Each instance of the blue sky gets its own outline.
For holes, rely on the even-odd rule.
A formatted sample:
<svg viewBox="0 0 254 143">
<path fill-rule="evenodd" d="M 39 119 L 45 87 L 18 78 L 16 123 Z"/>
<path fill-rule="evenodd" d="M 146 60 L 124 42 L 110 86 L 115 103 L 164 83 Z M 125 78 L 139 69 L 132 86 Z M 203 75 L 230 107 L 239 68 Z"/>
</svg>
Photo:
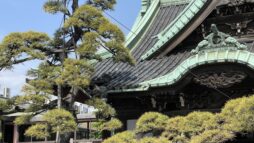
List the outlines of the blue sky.
<svg viewBox="0 0 254 143">
<path fill-rule="evenodd" d="M 51 15 L 44 12 L 42 8 L 43 3 L 47 0 L 0 0 L 0 40 L 2 40 L 4 36 L 11 32 L 21 32 L 30 30 L 48 33 L 49 35 L 53 34 L 55 29 L 59 27 L 61 22 L 61 15 Z M 15 66 L 11 71 L 0 71 L 0 93 L 2 93 L 2 87 L 5 86 L 11 88 L 11 94 L 16 95 L 19 93 L 21 88 L 25 81 L 26 76 L 26 71 L 31 68 L 37 65 L 33 62 L 27 63 Z M 112 16 L 125 25 L 130 28 L 134 22 L 140 9 L 141 0 L 117 0 L 117 4 L 114 11 L 109 12 Z M 119 25 L 119 26 L 124 32 L 127 35 L 129 31 L 125 29 Z"/>
</svg>

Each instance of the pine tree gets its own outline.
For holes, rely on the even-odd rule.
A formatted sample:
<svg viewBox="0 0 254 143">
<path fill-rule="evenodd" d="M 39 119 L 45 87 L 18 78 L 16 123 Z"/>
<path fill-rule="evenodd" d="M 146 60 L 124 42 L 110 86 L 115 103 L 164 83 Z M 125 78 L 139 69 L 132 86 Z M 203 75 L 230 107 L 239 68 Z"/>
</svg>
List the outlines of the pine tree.
<svg viewBox="0 0 254 143">
<path fill-rule="evenodd" d="M 133 131 L 130 131 L 119 133 L 104 141 L 103 143 L 119 143 L 117 142 L 126 143 L 161 143 L 166 142 L 171 143 L 224 143 L 236 140 L 239 135 L 244 136 L 253 134 L 254 128 L 254 95 L 245 97 L 229 100 L 222 109 L 220 113 L 200 112 L 194 112 L 190 113 L 186 116 L 168 117 L 160 113 L 153 112 L 149 112 L 144 114 L 137 120 L 136 127 Z"/>
<path fill-rule="evenodd" d="M 112 55 L 112 59 L 117 62 L 126 62 L 133 65 L 135 62 L 131 56 L 129 51 L 124 45 L 124 35 L 118 27 L 112 23 L 103 15 L 103 11 L 109 10 L 113 10 L 116 0 L 87 0 L 86 2 L 77 0 L 47 0 L 43 7 L 46 12 L 52 14 L 62 13 L 64 18 L 64 25 L 55 31 L 53 38 L 44 33 L 31 31 L 27 32 L 18 32 L 12 33 L 5 37 L 0 46 L 0 70 L 13 68 L 14 65 L 34 60 L 40 60 L 41 62 L 37 68 L 31 69 L 28 73 L 29 79 L 28 84 L 24 86 L 23 91 L 26 96 L 21 96 L 16 99 L 15 104 L 22 104 L 29 103 L 30 107 L 25 111 L 30 113 L 28 115 L 19 117 L 15 121 L 18 125 L 27 122 L 31 118 L 36 115 L 49 110 L 54 109 L 46 114 L 55 118 L 60 118 L 61 115 L 55 114 L 57 105 L 58 110 L 65 109 L 73 113 L 74 118 L 69 117 L 69 122 L 72 126 L 69 131 L 73 131 L 74 127 L 75 116 L 73 104 L 78 91 L 85 91 L 90 84 L 92 75 L 96 71 L 93 65 L 94 61 L 100 61 L 104 59 L 97 52 L 103 48 Z M 25 134 L 39 137 L 47 136 L 49 133 L 36 134 L 35 131 L 47 130 L 44 124 L 38 124 L 31 127 Z M 109 119 L 115 114 L 115 110 L 105 104 L 105 108 L 110 112 L 105 116 Z M 51 94 L 57 96 L 57 104 L 50 103 L 46 104 Z M 60 127 L 58 124 L 54 131 L 57 133 L 56 142 L 60 142 Z M 70 97 L 70 101 L 67 106 L 62 105 L 66 97 Z M 47 125 L 54 129 L 55 123 L 48 123 Z M 112 123 L 119 123 L 114 120 L 105 125 Z M 91 101 L 95 100 L 90 95 Z M 105 118 L 102 114 L 101 118 Z"/>
</svg>

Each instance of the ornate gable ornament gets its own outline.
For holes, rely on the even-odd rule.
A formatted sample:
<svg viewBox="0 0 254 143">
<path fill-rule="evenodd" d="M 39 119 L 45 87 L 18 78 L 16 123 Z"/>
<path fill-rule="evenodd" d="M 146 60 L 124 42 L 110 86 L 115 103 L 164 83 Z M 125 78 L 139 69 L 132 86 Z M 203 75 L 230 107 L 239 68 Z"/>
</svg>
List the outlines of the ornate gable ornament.
<svg viewBox="0 0 254 143">
<path fill-rule="evenodd" d="M 227 4 L 229 6 L 237 6 L 241 5 L 245 3 L 253 3 L 254 1 L 254 0 L 221 0 L 220 4 L 218 5 L 223 5 Z"/>
<path fill-rule="evenodd" d="M 210 50 L 208 51 L 215 50 L 225 49 L 236 50 L 246 50 L 247 48 L 247 46 L 238 42 L 237 40 L 229 35 L 219 31 L 216 25 L 212 23 L 211 28 L 212 33 L 208 35 L 208 36 L 204 38 L 204 40 L 199 43 L 195 50 L 192 50 L 192 53 L 195 54 L 199 53 L 200 52 L 204 52 Z"/>
</svg>

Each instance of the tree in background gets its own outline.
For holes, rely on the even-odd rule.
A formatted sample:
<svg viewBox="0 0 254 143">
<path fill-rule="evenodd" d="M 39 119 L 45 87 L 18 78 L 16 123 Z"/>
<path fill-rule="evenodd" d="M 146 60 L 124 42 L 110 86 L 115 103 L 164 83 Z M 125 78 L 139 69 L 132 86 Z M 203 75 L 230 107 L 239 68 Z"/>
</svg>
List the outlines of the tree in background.
<svg viewBox="0 0 254 143">
<path fill-rule="evenodd" d="M 126 62 L 133 65 L 135 63 L 128 50 L 124 45 L 124 35 L 118 27 L 110 22 L 103 14 L 103 11 L 112 10 L 117 1 L 113 0 L 89 0 L 85 1 L 77 0 L 49 0 L 43 5 L 45 12 L 52 14 L 61 13 L 64 15 L 63 22 L 63 26 L 57 29 L 53 37 L 49 37 L 47 34 L 33 31 L 12 33 L 5 37 L 0 45 L 0 66 L 1 70 L 12 68 L 14 65 L 34 60 L 42 61 L 37 68 L 31 69 L 28 73 L 29 79 L 28 84 L 24 86 L 23 91 L 25 96 L 20 96 L 15 100 L 15 104 L 24 104 L 29 103 L 30 107 L 26 109 L 27 115 L 19 117 L 14 121 L 19 125 L 26 122 L 34 116 L 49 110 L 44 116 L 44 118 L 50 117 L 57 120 L 47 121 L 48 128 L 43 124 L 37 124 L 31 127 L 25 134 L 37 137 L 35 133 L 37 131 L 52 129 L 52 131 L 57 133 L 56 142 L 60 142 L 61 123 L 65 122 L 65 125 L 71 125 L 64 132 L 70 132 L 76 129 L 75 121 L 74 102 L 78 92 L 82 92 L 88 98 L 92 100 L 91 103 L 95 100 L 100 101 L 104 106 L 99 108 L 97 114 L 100 118 L 109 120 L 115 113 L 114 109 L 98 97 L 87 94 L 86 90 L 91 82 L 91 78 L 95 70 L 94 65 L 95 62 L 103 60 L 98 51 L 103 49 L 112 55 L 112 59 L 117 62 Z M 46 104 L 52 94 L 57 96 L 57 103 L 51 102 Z M 49 135 L 46 133 L 37 135 L 38 139 L 39 138 Z M 68 122 L 58 120 L 64 117 L 68 118 Z M 119 123 L 113 120 L 116 126 L 119 127 Z M 73 119 L 67 111 L 72 112 Z M 103 126 L 107 127 L 111 122 Z M 57 105 L 58 110 L 54 109 Z"/>
<path fill-rule="evenodd" d="M 234 140 L 236 136 L 241 135 L 245 135 L 249 133 L 253 133 L 254 129 L 254 96 L 250 96 L 231 100 L 227 102 L 220 113 L 215 114 L 207 112 L 195 112 L 191 113 L 186 116 L 181 116 L 170 118 L 160 113 L 150 112 L 143 115 L 138 119 L 135 130 L 116 134 L 116 135 L 104 141 L 104 143 L 115 143 L 119 142 L 124 143 L 165 143 L 163 142 L 174 143 L 224 143 L 228 141 Z"/>
</svg>

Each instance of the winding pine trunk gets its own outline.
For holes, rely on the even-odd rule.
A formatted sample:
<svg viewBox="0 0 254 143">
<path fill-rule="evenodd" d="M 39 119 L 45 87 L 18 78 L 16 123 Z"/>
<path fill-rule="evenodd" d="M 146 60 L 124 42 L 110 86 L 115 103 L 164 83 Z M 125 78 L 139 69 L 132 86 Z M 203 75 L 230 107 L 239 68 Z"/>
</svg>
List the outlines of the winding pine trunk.
<svg viewBox="0 0 254 143">
<path fill-rule="evenodd" d="M 60 109 L 61 109 L 62 103 L 62 89 L 61 85 L 58 85 L 57 88 L 57 97 L 58 95 L 57 104 L 57 108 Z M 60 143 L 61 141 L 60 134 L 59 130 L 56 134 L 56 143 Z"/>
</svg>

